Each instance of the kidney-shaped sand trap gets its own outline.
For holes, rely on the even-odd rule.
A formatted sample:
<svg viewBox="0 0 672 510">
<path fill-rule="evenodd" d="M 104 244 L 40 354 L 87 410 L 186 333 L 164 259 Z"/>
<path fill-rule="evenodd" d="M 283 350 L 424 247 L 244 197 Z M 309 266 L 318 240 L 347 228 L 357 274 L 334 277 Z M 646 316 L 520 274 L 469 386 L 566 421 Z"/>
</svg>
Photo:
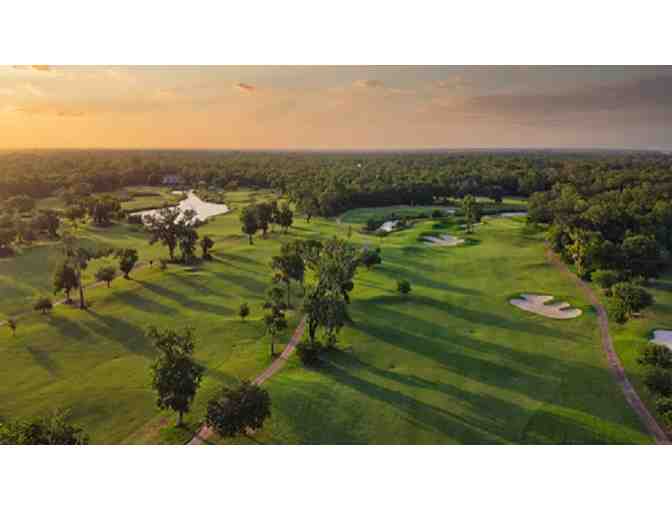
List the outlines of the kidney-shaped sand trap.
<svg viewBox="0 0 672 510">
<path fill-rule="evenodd" d="M 445 234 L 438 237 L 429 236 L 423 237 L 425 244 L 444 246 L 454 246 L 462 244 L 465 242 L 464 239 L 457 238 L 450 235 Z"/>
<path fill-rule="evenodd" d="M 672 350 L 672 330 L 653 330 L 654 337 L 651 342 L 665 346 Z"/>
<path fill-rule="evenodd" d="M 576 308 L 571 308 L 569 303 L 564 302 L 551 304 L 545 304 L 554 299 L 554 297 L 549 295 L 521 294 L 522 299 L 511 299 L 510 303 L 518 308 L 550 318 L 561 319 L 568 319 L 575 318 L 581 315 L 582 311 Z"/>
</svg>

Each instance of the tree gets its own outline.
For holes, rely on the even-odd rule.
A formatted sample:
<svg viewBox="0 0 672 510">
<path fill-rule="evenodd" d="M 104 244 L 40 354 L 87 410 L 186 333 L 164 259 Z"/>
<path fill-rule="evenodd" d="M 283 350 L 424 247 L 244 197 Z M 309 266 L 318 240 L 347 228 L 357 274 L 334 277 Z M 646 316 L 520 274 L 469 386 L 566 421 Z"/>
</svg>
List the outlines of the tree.
<svg viewBox="0 0 672 510">
<path fill-rule="evenodd" d="M 8 318 L 6 323 L 12 332 L 12 336 L 15 337 L 16 335 L 17 324 L 17 320 L 12 318 Z"/>
<path fill-rule="evenodd" d="M 672 370 L 660 368 L 661 367 L 651 367 L 646 373 L 644 377 L 644 383 L 651 392 L 659 394 L 664 397 L 672 397 Z"/>
<path fill-rule="evenodd" d="M 174 207 L 161 209 L 157 214 L 144 216 L 146 229 L 150 234 L 150 245 L 159 242 L 168 248 L 171 261 L 174 261 L 174 252 L 179 240 L 179 232 L 180 228 L 177 223 L 177 221 L 181 214 L 179 209 Z"/>
<path fill-rule="evenodd" d="M 22 214 L 30 212 L 35 206 L 35 200 L 27 195 L 19 195 L 8 198 L 5 203 L 5 207 L 9 210 L 12 210 Z"/>
<path fill-rule="evenodd" d="M 277 222 L 283 229 L 285 235 L 293 223 L 293 212 L 290 207 L 288 203 L 283 203 L 280 208 L 279 212 L 277 216 Z"/>
<path fill-rule="evenodd" d="M 626 318 L 629 318 L 646 307 L 653 304 L 653 296 L 641 287 L 629 282 L 621 282 L 616 284 L 612 288 L 612 298 L 622 309 Z"/>
<path fill-rule="evenodd" d="M 411 285 L 409 281 L 407 280 L 399 280 L 397 283 L 397 290 L 400 294 L 405 295 L 409 294 L 411 291 Z"/>
<path fill-rule="evenodd" d="M 182 426 L 183 414 L 188 412 L 201 382 L 205 369 L 194 360 L 193 356 L 195 345 L 193 330 L 186 327 L 181 333 L 169 329 L 162 331 L 152 326 L 147 330 L 147 337 L 153 341 L 158 354 L 151 368 L 152 372 L 152 386 L 157 392 L 157 406 L 161 409 L 170 409 L 178 413 L 177 426 Z"/>
<path fill-rule="evenodd" d="M 219 395 L 209 401 L 206 416 L 206 423 L 224 437 L 233 437 L 246 433 L 248 429 L 257 430 L 261 428 L 266 420 L 271 416 L 271 401 L 268 392 L 262 388 L 247 381 L 243 381 L 236 387 L 224 387 Z"/>
<path fill-rule="evenodd" d="M 298 210 L 303 213 L 306 217 L 306 221 L 310 223 L 312 217 L 320 213 L 320 205 L 318 200 L 312 193 L 308 192 L 302 195 L 299 199 L 297 205 Z"/>
<path fill-rule="evenodd" d="M 86 309 L 83 280 L 83 274 L 91 260 L 99 257 L 103 254 L 97 254 L 86 248 L 79 245 L 78 239 L 69 234 L 65 234 L 62 240 L 63 252 L 66 258 L 66 264 L 74 269 L 80 299 L 80 309 Z"/>
<path fill-rule="evenodd" d="M 275 356 L 274 348 L 275 340 L 281 333 L 287 329 L 288 325 L 283 310 L 277 306 L 272 306 L 269 312 L 265 315 L 264 320 L 266 327 L 266 332 L 270 337 L 271 357 Z"/>
<path fill-rule="evenodd" d="M 245 302 L 240 305 L 238 313 L 244 323 L 245 320 L 247 316 L 248 317 L 250 313 L 250 309 L 248 303 Z"/>
<path fill-rule="evenodd" d="M 647 278 L 654 278 L 659 276 L 664 266 L 660 247 L 655 239 L 642 235 L 635 235 L 624 238 L 621 248 L 624 257 L 625 267 L 628 272 L 633 275 L 638 275 Z"/>
<path fill-rule="evenodd" d="M 14 252 L 12 245 L 17 237 L 17 233 L 15 227 L 4 227 L 0 226 L 0 257 L 5 256 L 11 256 Z"/>
<path fill-rule="evenodd" d="M 289 243 L 283 243 L 281 250 L 281 255 L 272 257 L 271 267 L 276 273 L 276 280 L 281 281 L 286 285 L 287 308 L 291 308 L 291 281 L 303 282 L 304 279 L 305 267 L 304 261 L 294 245 Z"/>
<path fill-rule="evenodd" d="M 258 227 L 262 232 L 263 237 L 266 238 L 268 229 L 273 217 L 273 209 L 270 203 L 262 202 L 256 205 L 256 215 Z"/>
<path fill-rule="evenodd" d="M 476 200 L 472 195 L 466 195 L 462 201 L 462 206 L 465 217 L 466 227 L 466 231 L 470 234 L 473 230 L 473 225 L 480 220 L 480 209 L 479 205 Z"/>
<path fill-rule="evenodd" d="M 34 310 L 40 312 L 45 315 L 52 310 L 53 304 L 50 298 L 46 297 L 41 297 L 36 300 L 34 306 Z"/>
<path fill-rule="evenodd" d="M 52 210 L 40 210 L 33 220 L 33 227 L 38 231 L 43 232 L 47 232 L 50 237 L 54 238 L 58 237 L 58 230 L 60 226 L 60 219 L 57 212 Z"/>
<path fill-rule="evenodd" d="M 129 248 L 118 250 L 116 255 L 119 260 L 119 269 L 123 274 L 125 279 L 129 279 L 132 271 L 137 263 L 139 259 L 138 251 L 136 249 Z"/>
<path fill-rule="evenodd" d="M 198 234 L 193 226 L 189 223 L 184 223 L 181 227 L 178 236 L 182 262 L 189 265 L 196 257 L 195 253 L 198 239 Z"/>
<path fill-rule="evenodd" d="M 611 295 L 611 287 L 617 283 L 623 281 L 623 277 L 618 271 L 614 270 L 606 270 L 598 269 L 591 274 L 591 278 L 593 282 L 594 282 L 604 290 L 607 295 Z"/>
<path fill-rule="evenodd" d="M 45 417 L 38 417 L 27 420 L 0 422 L 0 445 L 83 445 L 88 444 L 88 437 L 81 428 L 68 423 L 68 413 L 64 411 L 57 411 Z"/>
<path fill-rule="evenodd" d="M 281 215 L 277 200 L 273 200 L 269 203 L 271 210 L 271 215 L 270 219 L 271 231 L 272 233 L 274 230 L 274 225 L 280 225 L 280 219 Z"/>
<path fill-rule="evenodd" d="M 86 215 L 87 211 L 85 207 L 80 204 L 72 204 L 66 208 L 65 212 L 65 216 L 72 224 L 75 229 L 77 228 L 78 221 L 83 219 Z"/>
<path fill-rule="evenodd" d="M 201 239 L 200 244 L 202 251 L 202 256 L 203 260 L 208 260 L 213 259 L 209 252 L 214 246 L 214 242 L 209 236 L 205 236 Z"/>
<path fill-rule="evenodd" d="M 259 228 L 258 220 L 257 219 L 256 208 L 252 206 L 247 206 L 241 210 L 240 217 L 241 229 L 244 234 L 248 235 L 249 243 L 251 246 L 253 243 L 253 236 Z"/>
<path fill-rule="evenodd" d="M 379 247 L 374 250 L 363 248 L 361 256 L 361 263 L 369 270 L 374 266 L 382 263 L 382 260 Z"/>
<path fill-rule="evenodd" d="M 117 275 L 117 271 L 115 267 L 111 266 L 104 266 L 97 271 L 95 275 L 96 281 L 101 282 L 106 282 L 108 288 L 110 288 L 111 282 L 115 279 Z"/>
<path fill-rule="evenodd" d="M 55 293 L 64 292 L 66 296 L 66 303 L 71 303 L 70 292 L 77 287 L 78 283 L 76 272 L 68 263 L 64 261 L 58 266 L 54 275 L 53 284 Z"/>
<path fill-rule="evenodd" d="M 637 362 L 642 365 L 655 366 L 664 369 L 672 369 L 672 350 L 665 346 L 648 342 L 641 350 Z"/>
<path fill-rule="evenodd" d="M 101 226 L 106 226 L 110 224 L 112 219 L 119 216 L 122 210 L 120 201 L 117 198 L 109 196 L 103 196 L 103 197 L 92 199 L 89 203 L 89 213 L 93 220 L 94 224 Z"/>
</svg>

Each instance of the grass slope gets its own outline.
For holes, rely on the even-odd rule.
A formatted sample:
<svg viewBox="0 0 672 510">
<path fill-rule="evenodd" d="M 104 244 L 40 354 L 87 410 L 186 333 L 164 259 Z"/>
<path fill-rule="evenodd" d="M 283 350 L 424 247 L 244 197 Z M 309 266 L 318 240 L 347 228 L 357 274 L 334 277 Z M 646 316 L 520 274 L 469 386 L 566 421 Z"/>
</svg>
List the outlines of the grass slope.
<svg viewBox="0 0 672 510">
<path fill-rule="evenodd" d="M 503 218 L 478 227 L 466 246 L 453 248 L 426 247 L 416 240 L 423 231 L 458 233 L 457 227 L 426 221 L 382 239 L 353 233 L 352 242 L 382 246 L 383 266 L 358 274 L 351 308 L 354 324 L 342 330 L 342 351 L 329 354 L 326 367 L 307 371 L 294 359 L 267 384 L 273 403 L 273 418 L 250 442 L 272 443 L 649 443 L 610 376 L 600 349 L 595 317 L 574 287 L 545 262 L 540 234 L 528 231 L 522 222 Z M 0 416 L 27 416 L 56 407 L 67 407 L 97 443 L 183 442 L 189 433 L 165 426 L 175 419 L 171 413 L 157 412 L 149 382 L 149 366 L 154 354 L 142 334 L 147 325 L 196 327 L 198 357 L 209 368 L 189 419 L 195 428 L 208 399 L 221 384 L 256 375 L 269 363 L 267 341 L 263 336 L 261 300 L 271 274 L 267 264 L 283 239 L 346 235 L 347 226 L 324 220 L 297 220 L 288 237 L 276 233 L 250 247 L 241 234 L 236 212 L 216 218 L 201 230 L 216 241 L 215 260 L 192 268 L 171 266 L 165 272 L 147 267 L 138 271 L 133 281 L 115 280 L 112 289 L 90 289 L 92 309 L 86 312 L 58 306 L 50 319 L 35 315 L 21 320 L 15 340 L 6 327 L 0 329 Z M 24 296 L 42 289 L 38 274 L 49 275 L 38 260 L 54 260 L 57 246 L 35 246 L 36 254 L 24 253 L 0 270 L 2 295 L 0 307 L 13 307 L 13 300 L 4 298 L 6 289 Z M 525 313 L 507 304 L 508 296 L 522 291 L 552 293 L 586 310 L 581 319 L 557 321 Z M 122 224 L 103 231 L 85 230 L 92 242 L 141 248 L 143 258 L 166 255 L 161 247 L 148 247 L 143 235 Z M 234 208 L 263 197 L 263 193 L 226 193 Z M 413 293 L 405 299 L 395 293 L 397 279 L 406 278 L 413 284 Z M 235 316 L 240 302 L 249 301 L 254 315 L 244 324 Z"/>
</svg>

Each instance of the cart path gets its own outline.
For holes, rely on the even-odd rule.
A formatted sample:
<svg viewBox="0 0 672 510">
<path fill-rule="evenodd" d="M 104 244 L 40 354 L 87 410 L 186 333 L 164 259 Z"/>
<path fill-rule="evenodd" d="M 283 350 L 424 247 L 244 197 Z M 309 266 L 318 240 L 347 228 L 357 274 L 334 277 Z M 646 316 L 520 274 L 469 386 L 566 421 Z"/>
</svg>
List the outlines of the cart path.
<svg viewBox="0 0 672 510">
<path fill-rule="evenodd" d="M 281 354 L 260 374 L 254 379 L 253 384 L 260 385 L 270 378 L 284 366 L 291 355 L 302 338 L 305 324 L 305 318 L 304 316 L 294 331 L 291 339 Z M 186 444 L 191 445 L 202 445 L 216 432 L 203 423 L 196 435 Z"/>
<path fill-rule="evenodd" d="M 547 249 L 547 260 L 572 279 L 583 292 L 595 309 L 597 314 L 603 349 L 606 355 L 610 369 L 618 384 L 621 388 L 629 405 L 638 416 L 648 432 L 654 439 L 657 444 L 671 444 L 665 432 L 648 410 L 628 378 L 614 347 L 612 338 L 609 331 L 608 318 L 606 310 L 591 287 L 571 272 L 555 253 Z"/>
</svg>

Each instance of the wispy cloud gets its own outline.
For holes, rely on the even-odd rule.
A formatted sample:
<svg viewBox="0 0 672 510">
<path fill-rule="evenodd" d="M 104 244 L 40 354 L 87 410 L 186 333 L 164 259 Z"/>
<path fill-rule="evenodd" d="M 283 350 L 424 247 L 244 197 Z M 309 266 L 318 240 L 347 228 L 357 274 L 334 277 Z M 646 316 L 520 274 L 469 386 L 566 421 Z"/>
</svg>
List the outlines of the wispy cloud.
<svg viewBox="0 0 672 510">
<path fill-rule="evenodd" d="M 367 79 L 365 80 L 357 80 L 352 84 L 356 87 L 363 88 L 382 88 L 386 85 L 381 80 L 371 79 Z"/>
<path fill-rule="evenodd" d="M 17 70 L 31 70 L 38 71 L 47 72 L 51 71 L 51 66 L 47 65 L 14 65 L 13 68 Z"/>
<path fill-rule="evenodd" d="M 255 92 L 257 90 L 256 87 L 250 84 L 240 82 L 242 83 L 236 83 L 235 88 L 236 88 L 241 91 L 249 93 Z"/>
</svg>

